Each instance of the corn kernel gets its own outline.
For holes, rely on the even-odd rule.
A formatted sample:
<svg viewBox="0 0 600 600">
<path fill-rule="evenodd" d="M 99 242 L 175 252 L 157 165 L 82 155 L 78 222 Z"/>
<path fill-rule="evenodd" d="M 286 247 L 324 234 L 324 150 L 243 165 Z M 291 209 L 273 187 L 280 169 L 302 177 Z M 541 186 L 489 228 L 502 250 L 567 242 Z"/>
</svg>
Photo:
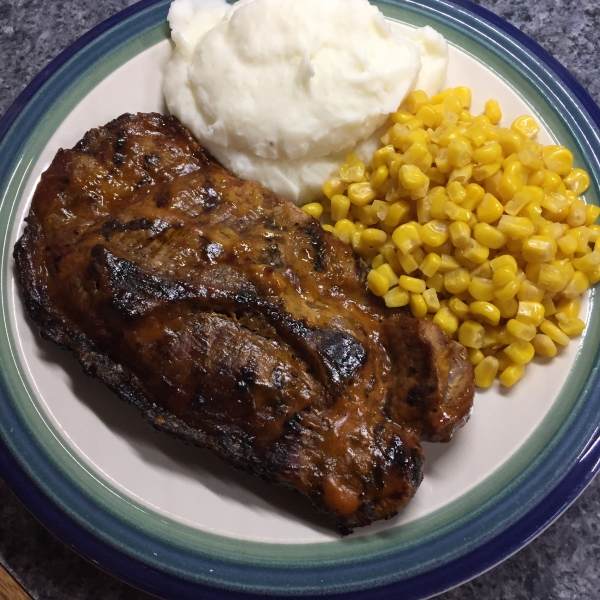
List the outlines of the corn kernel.
<svg viewBox="0 0 600 600">
<path fill-rule="evenodd" d="M 500 384 L 506 387 L 511 387 L 519 381 L 523 377 L 524 373 L 524 365 L 520 364 L 510 364 L 504 369 L 503 369 L 499 377 Z"/>
<path fill-rule="evenodd" d="M 561 300 L 557 306 L 555 312 L 559 312 L 564 314 L 570 318 L 574 318 L 579 316 L 581 305 L 580 297 L 576 297 L 571 299 L 566 299 Z"/>
<path fill-rule="evenodd" d="M 484 326 L 472 320 L 468 320 L 463 322 L 459 329 L 458 339 L 462 345 L 468 348 L 481 348 L 483 344 L 483 340 L 485 332 Z"/>
<path fill-rule="evenodd" d="M 425 316 L 428 312 L 427 305 L 422 295 L 417 293 L 411 293 L 409 303 L 410 309 L 413 316 L 417 318 L 421 318 Z"/>
<path fill-rule="evenodd" d="M 498 308 L 489 302 L 481 301 L 474 301 L 469 306 L 470 311 L 473 316 L 477 317 L 489 325 L 498 325 L 501 316 Z"/>
<path fill-rule="evenodd" d="M 385 165 L 381 165 L 371 174 L 371 185 L 375 188 L 379 188 L 387 181 L 389 173 L 389 168 Z"/>
<path fill-rule="evenodd" d="M 517 339 L 506 347 L 503 352 L 516 364 L 524 365 L 530 362 L 533 358 L 535 354 L 534 346 L 530 342 L 523 339 Z"/>
<path fill-rule="evenodd" d="M 473 215 L 471 212 L 465 209 L 451 201 L 447 201 L 444 205 L 444 212 L 451 220 L 456 221 L 467 223 L 472 219 Z"/>
<path fill-rule="evenodd" d="M 506 327 L 507 331 L 516 338 L 527 341 L 530 341 L 535 336 L 536 332 L 536 327 L 531 324 L 525 323 L 515 319 L 511 319 L 507 322 Z"/>
<path fill-rule="evenodd" d="M 428 312 L 432 313 L 437 312 L 440 308 L 440 302 L 437 295 L 436 291 L 433 289 L 426 289 L 422 295 L 424 300 L 427 306 Z"/>
<path fill-rule="evenodd" d="M 383 231 L 379 229 L 371 228 L 367 228 L 361 232 L 360 237 L 361 244 L 364 246 L 369 246 L 371 247 L 383 245 L 387 239 L 387 234 Z"/>
<path fill-rule="evenodd" d="M 368 226 L 377 224 L 379 220 L 377 213 L 377 208 L 371 203 L 363 206 L 359 206 L 353 205 L 351 209 L 351 214 L 354 216 L 356 225 L 359 226 L 359 223 L 363 225 L 365 230 Z"/>
<path fill-rule="evenodd" d="M 582 169 L 576 168 L 563 178 L 563 181 L 566 187 L 578 195 L 585 193 L 589 187 L 590 183 L 589 175 Z"/>
<path fill-rule="evenodd" d="M 481 244 L 475 239 L 470 239 L 465 248 L 461 251 L 464 257 L 469 260 L 476 264 L 480 264 L 484 262 L 488 259 L 489 253 L 489 248 Z"/>
<path fill-rule="evenodd" d="M 523 242 L 522 249 L 523 258 L 528 262 L 538 263 L 551 261 L 556 253 L 557 249 L 557 245 L 553 238 L 546 236 L 531 236 Z"/>
<path fill-rule="evenodd" d="M 313 202 L 303 205 L 301 208 L 302 210 L 314 218 L 318 220 L 321 216 L 323 211 L 323 205 L 317 202 Z"/>
<path fill-rule="evenodd" d="M 506 202 L 512 199 L 515 195 L 517 193 L 522 190 L 524 183 L 524 175 L 523 168 L 519 160 L 511 162 L 506 166 L 498 183 L 497 188 L 500 197 Z"/>
<path fill-rule="evenodd" d="M 473 262 L 467 258 L 464 254 L 464 249 L 458 249 L 458 248 L 454 250 L 454 256 L 460 265 L 466 269 L 470 272 L 477 268 L 477 263 Z"/>
<path fill-rule="evenodd" d="M 473 277 L 468 287 L 468 291 L 475 300 L 490 302 L 494 299 L 495 290 L 493 281 L 479 277 Z"/>
<path fill-rule="evenodd" d="M 427 95 L 424 91 L 420 90 L 416 90 L 408 94 L 404 100 L 402 105 L 406 110 L 414 115 L 416 114 L 421 107 L 429 103 L 429 99 Z"/>
<path fill-rule="evenodd" d="M 374 152 L 371 163 L 371 169 L 375 170 L 384 165 L 389 167 L 388 162 L 390 158 L 395 152 L 393 145 L 389 144 L 379 149 Z"/>
<path fill-rule="evenodd" d="M 333 232 L 339 239 L 345 243 L 350 244 L 352 235 L 356 230 L 356 228 L 353 222 L 347 219 L 338 220 L 334 226 Z"/>
<path fill-rule="evenodd" d="M 499 219 L 502 215 L 504 209 L 502 205 L 492 194 L 486 193 L 484 197 L 478 205 L 476 211 L 477 218 L 479 222 L 491 223 Z"/>
<path fill-rule="evenodd" d="M 569 212 L 566 221 L 570 227 L 574 228 L 585 225 L 587 217 L 586 206 L 582 200 L 576 199 L 571 202 L 569 208 Z"/>
<path fill-rule="evenodd" d="M 498 223 L 497 228 L 509 238 L 512 240 L 522 240 L 531 235 L 534 230 L 534 226 L 530 219 L 523 217 L 516 217 L 508 215 L 503 215 Z"/>
<path fill-rule="evenodd" d="M 466 223 L 459 221 L 454 221 L 449 226 L 448 230 L 451 242 L 457 248 L 464 249 L 468 244 L 471 238 L 471 229 Z"/>
<path fill-rule="evenodd" d="M 586 217 L 585 226 L 593 226 L 600 215 L 600 206 L 592 205 L 590 204 L 585 207 L 586 213 Z M 595 241 L 594 239 L 590 241 Z"/>
<path fill-rule="evenodd" d="M 472 177 L 477 181 L 488 180 L 498 172 L 501 166 L 500 162 L 496 161 L 484 164 L 474 167 L 472 173 Z"/>
<path fill-rule="evenodd" d="M 419 263 L 413 254 L 411 253 L 405 255 L 400 252 L 398 256 L 399 262 L 402 268 L 405 273 L 409 274 L 417 270 Z"/>
<path fill-rule="evenodd" d="M 552 299 L 548 298 L 544 298 L 541 303 L 543 305 L 545 317 L 547 318 L 555 314 L 556 314 L 556 308 Z"/>
<path fill-rule="evenodd" d="M 342 219 L 346 219 L 350 206 L 350 201 L 347 196 L 339 194 L 335 194 L 331 199 L 331 217 L 333 221 L 338 221 Z"/>
<path fill-rule="evenodd" d="M 485 102 L 484 109 L 484 113 L 489 119 L 491 124 L 496 125 L 499 123 L 502 117 L 502 112 L 499 105 L 498 101 L 494 99 L 491 99 Z"/>
<path fill-rule="evenodd" d="M 374 269 L 380 273 L 386 276 L 389 282 L 390 287 L 397 285 L 399 280 L 398 276 L 396 274 L 392 268 L 388 263 L 384 263 L 377 266 L 371 265 L 373 270 Z"/>
<path fill-rule="evenodd" d="M 553 357 L 557 354 L 557 350 L 556 346 L 550 337 L 544 334 L 536 334 L 531 341 L 535 351 L 535 353 L 541 356 L 549 358 Z"/>
<path fill-rule="evenodd" d="M 458 329 L 459 321 L 455 314 L 447 307 L 441 307 L 436 313 L 433 318 L 433 322 L 437 324 L 447 335 L 451 336 Z"/>
<path fill-rule="evenodd" d="M 473 234 L 476 240 L 482 245 L 492 249 L 498 249 L 505 245 L 507 241 L 507 236 L 495 227 L 492 226 L 486 223 L 479 223 L 474 227 Z"/>
<path fill-rule="evenodd" d="M 370 182 L 362 182 L 360 183 L 351 183 L 348 188 L 348 197 L 350 202 L 358 206 L 364 206 L 376 198 L 376 192 L 371 185 Z"/>
<path fill-rule="evenodd" d="M 514 298 L 520 289 L 521 285 L 520 280 L 514 279 L 501 287 L 500 287 L 494 291 L 494 297 L 498 300 L 503 302 L 507 302 Z"/>
<path fill-rule="evenodd" d="M 399 182 L 406 190 L 415 190 L 421 187 L 425 184 L 427 178 L 419 167 L 412 165 L 403 164 L 400 168 L 398 176 Z"/>
<path fill-rule="evenodd" d="M 489 262 L 493 272 L 495 272 L 499 269 L 503 267 L 508 267 L 513 274 L 517 274 L 518 266 L 516 259 L 512 256 L 508 254 L 503 254 L 496 257 Z"/>
<path fill-rule="evenodd" d="M 577 269 L 584 272 L 591 272 L 600 267 L 600 249 L 596 249 L 584 256 L 573 260 L 573 266 Z"/>
<path fill-rule="evenodd" d="M 481 126 L 476 124 L 472 118 L 472 125 L 467 128 L 465 132 L 465 136 L 469 138 L 477 148 L 481 146 L 486 142 L 486 137 L 485 132 Z"/>
<path fill-rule="evenodd" d="M 384 255 L 380 253 L 372 260 L 371 265 L 370 265 L 372 269 L 377 269 L 384 264 L 386 264 Z"/>
<path fill-rule="evenodd" d="M 440 116 L 431 105 L 424 105 L 417 111 L 416 116 L 419 119 L 424 122 L 425 125 L 430 128 L 434 128 L 438 126 L 440 122 Z"/>
<path fill-rule="evenodd" d="M 492 141 L 494 142 L 488 142 L 473 151 L 473 160 L 481 165 L 482 164 L 488 164 L 502 160 L 502 148 L 498 142 Z"/>
<path fill-rule="evenodd" d="M 447 240 L 449 235 L 448 230 L 448 224 L 443 221 L 435 219 L 424 225 L 420 231 L 420 238 L 423 243 L 433 247 L 439 247 Z"/>
<path fill-rule="evenodd" d="M 394 123 L 399 124 L 406 124 L 414 118 L 414 114 L 406 110 L 399 110 L 391 115 L 391 119 Z"/>
<path fill-rule="evenodd" d="M 428 288 L 435 289 L 438 294 L 444 290 L 444 283 L 443 285 L 444 278 L 443 274 L 437 272 L 430 277 L 426 278 L 426 284 Z"/>
<path fill-rule="evenodd" d="M 558 344 L 563 346 L 567 346 L 569 342 L 569 337 L 556 325 L 551 321 L 545 319 L 539 327 L 542 332 L 552 339 L 552 341 Z"/>
<path fill-rule="evenodd" d="M 473 152 L 470 142 L 467 138 L 459 137 L 450 141 L 448 148 L 448 162 L 454 167 L 460 168 L 466 166 L 471 160 Z"/>
<path fill-rule="evenodd" d="M 400 250 L 404 254 L 408 254 L 415 248 L 421 245 L 421 238 L 418 230 L 414 222 L 409 222 L 396 228 L 392 235 L 392 239 L 394 243 Z"/>
<path fill-rule="evenodd" d="M 402 275 L 399 280 L 399 285 L 404 289 L 410 292 L 418 294 L 422 294 L 426 289 L 426 284 L 423 280 L 405 275 Z"/>
<path fill-rule="evenodd" d="M 586 273 L 586 278 L 587 276 L 590 285 L 594 285 L 600 281 L 600 268 L 597 268 L 596 270 L 589 272 Z"/>
<path fill-rule="evenodd" d="M 410 296 L 409 292 L 397 286 L 396 286 L 383 295 L 383 298 L 385 302 L 387 307 L 392 308 L 396 308 L 408 305 L 409 304 Z"/>
<path fill-rule="evenodd" d="M 330 199 L 337 194 L 343 194 L 345 187 L 345 183 L 339 178 L 334 178 L 334 179 L 327 181 L 323 186 L 322 190 L 325 196 Z"/>
<path fill-rule="evenodd" d="M 570 280 L 567 284 L 563 289 L 561 293 L 567 298 L 573 298 L 582 294 L 589 286 L 589 282 L 585 274 L 577 270 L 572 276 Z"/>
<path fill-rule="evenodd" d="M 388 278 L 383 274 L 376 270 L 371 270 L 367 277 L 368 288 L 377 296 L 383 296 L 389 290 L 390 284 Z"/>
<path fill-rule="evenodd" d="M 566 255 L 572 254 L 577 251 L 578 245 L 577 239 L 572 235 L 566 235 L 561 238 L 557 240 L 557 244 L 561 251 Z"/>
<path fill-rule="evenodd" d="M 471 281 L 469 273 L 466 268 L 458 268 L 444 274 L 444 286 L 446 290 L 452 294 L 459 294 L 467 290 Z"/>
<path fill-rule="evenodd" d="M 495 286 L 501 287 L 514 280 L 515 276 L 516 270 L 514 271 L 508 266 L 504 266 L 497 269 L 493 274 L 492 279 Z"/>
<path fill-rule="evenodd" d="M 539 132 L 539 127 L 535 121 L 530 115 L 525 115 L 518 118 L 512 123 L 511 128 L 514 131 L 530 139 L 536 136 Z"/>
<path fill-rule="evenodd" d="M 585 328 L 585 322 L 577 317 L 569 317 L 563 313 L 557 313 L 556 317 L 557 319 L 559 328 L 566 334 L 570 337 L 578 336 L 582 333 Z"/>
<path fill-rule="evenodd" d="M 537 285 L 530 281 L 526 279 L 521 282 L 519 289 L 517 293 L 517 297 L 519 301 L 526 301 L 541 302 L 544 296 L 545 291 Z"/>
<path fill-rule="evenodd" d="M 360 182 L 362 181 L 366 171 L 365 165 L 355 153 L 351 152 L 346 155 L 346 162 L 339 167 L 340 178 L 344 183 Z"/>
<path fill-rule="evenodd" d="M 492 384 L 495 378 L 499 368 L 499 360 L 492 356 L 487 356 L 475 366 L 474 373 L 476 386 L 484 388 L 489 388 Z"/>
<path fill-rule="evenodd" d="M 536 327 L 540 325 L 543 322 L 545 314 L 545 308 L 541 302 L 523 301 L 519 302 L 517 314 L 515 318 L 519 322 Z"/>
<path fill-rule="evenodd" d="M 441 257 L 436 253 L 428 253 L 426 257 L 419 266 L 419 268 L 424 275 L 429 278 L 435 274 L 438 270 L 441 264 Z"/>
<path fill-rule="evenodd" d="M 481 350 L 476 348 L 467 348 L 467 357 L 469 361 L 473 366 L 477 366 L 485 357 L 485 356 Z"/>
<path fill-rule="evenodd" d="M 514 297 L 506 301 L 499 300 L 498 298 L 495 298 L 493 302 L 495 306 L 499 309 L 501 318 L 508 319 L 512 318 L 517 315 L 518 307 L 518 301 Z"/>
<path fill-rule="evenodd" d="M 573 162 L 573 155 L 569 150 L 562 146 L 558 145 L 551 145 L 543 147 L 542 156 L 547 169 L 562 176 L 569 174 L 572 170 Z"/>
<path fill-rule="evenodd" d="M 455 87 L 453 90 L 453 95 L 459 98 L 461 101 L 463 109 L 467 109 L 470 108 L 472 100 L 472 93 L 469 87 L 462 86 L 460 87 Z"/>
<path fill-rule="evenodd" d="M 544 163 L 540 156 L 539 152 L 535 151 L 530 148 L 523 148 L 518 152 L 517 157 L 520 163 L 529 170 L 539 170 L 544 168 Z"/>
<path fill-rule="evenodd" d="M 442 253 L 441 256 L 442 261 L 438 270 L 438 272 L 444 274 L 450 271 L 452 271 L 460 267 L 459 263 L 457 261 L 454 257 L 444 253 Z"/>
<path fill-rule="evenodd" d="M 402 201 L 398 201 L 391 204 L 383 220 L 383 224 L 387 227 L 397 227 L 401 222 L 410 212 L 410 207 L 407 202 Z"/>
</svg>

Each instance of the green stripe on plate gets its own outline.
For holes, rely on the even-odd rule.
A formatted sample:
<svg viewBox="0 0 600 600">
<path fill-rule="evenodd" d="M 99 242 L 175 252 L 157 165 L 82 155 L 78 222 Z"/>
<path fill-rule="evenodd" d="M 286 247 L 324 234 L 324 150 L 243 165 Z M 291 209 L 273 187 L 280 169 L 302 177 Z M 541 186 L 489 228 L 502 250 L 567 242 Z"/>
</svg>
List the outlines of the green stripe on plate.
<svg viewBox="0 0 600 600">
<path fill-rule="evenodd" d="M 593 358 L 600 341 L 600 321 L 593 293 L 590 302 L 591 319 L 574 366 L 565 385 L 551 409 L 535 432 L 509 460 L 483 482 L 458 499 L 431 514 L 404 525 L 374 535 L 331 542 L 304 544 L 268 544 L 234 539 L 203 532 L 162 516 L 127 497 L 94 472 L 73 453 L 46 417 L 24 375 L 25 370 L 17 355 L 17 347 L 7 310 L 13 264 L 7 258 L 11 252 L 7 236 L 3 246 L 2 299 L 3 321 L 6 337 L 0 340 L 0 355 L 7 378 L 6 383 L 22 420 L 45 454 L 72 483 L 104 510 L 136 528 L 167 543 L 194 553 L 246 564 L 294 565 L 322 566 L 326 564 L 351 562 L 402 551 L 436 538 L 468 521 L 514 489 L 560 440 L 560 432 L 567 429 L 586 395 L 580 394 L 593 366 Z M 12 178 L 1 194 L 0 225 L 9 232 L 20 225 L 15 222 L 15 206 L 41 152 L 64 119 L 95 86 L 112 72 L 140 53 L 169 37 L 169 30 L 164 22 L 143 31 L 107 55 L 103 55 L 64 90 L 60 97 L 38 123 L 18 153 Z M 484 64 L 512 87 L 529 105 L 538 107 L 535 112 L 551 134 L 574 150 L 576 164 L 588 165 L 575 132 L 560 115 L 560 107 L 554 106 L 516 64 L 508 64 L 490 48 L 454 27 L 446 15 L 437 19 L 436 27 L 452 44 Z M 414 8 L 380 4 L 382 11 L 389 17 L 406 24 L 417 26 L 431 23 L 431 15 Z M 15 123 L 15 127 L 26 126 L 28 114 L 27 108 Z M 598 204 L 597 192 L 590 190 L 586 200 Z M 126 20 L 117 27 L 124 28 L 133 26 Z M 494 532 L 482 532 L 482 537 L 491 538 Z M 109 543 L 119 546 L 119 540 L 107 539 Z M 428 565 L 418 565 L 418 571 L 424 571 Z M 96 531 L 98 536 L 105 539 L 103 531 Z M 69 69 L 70 62 L 61 69 Z M 52 489 L 45 492 L 53 496 Z"/>
</svg>

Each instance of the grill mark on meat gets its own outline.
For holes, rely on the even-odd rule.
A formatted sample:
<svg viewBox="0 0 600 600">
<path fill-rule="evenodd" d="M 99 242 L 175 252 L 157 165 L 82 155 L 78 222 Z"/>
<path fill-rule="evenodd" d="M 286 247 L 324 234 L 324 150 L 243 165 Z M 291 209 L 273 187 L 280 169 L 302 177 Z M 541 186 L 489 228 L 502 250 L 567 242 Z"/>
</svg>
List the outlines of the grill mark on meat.
<svg viewBox="0 0 600 600">
<path fill-rule="evenodd" d="M 148 230 L 153 237 L 174 226 L 170 223 L 159 219 L 153 220 L 145 218 L 137 218 L 124 223 L 117 220 L 108 221 L 102 225 L 101 232 L 106 241 L 110 241 L 111 234 L 121 232 Z"/>
<path fill-rule="evenodd" d="M 138 407 L 154 428 L 209 449 L 236 467 L 307 495 L 317 510 L 325 511 L 343 532 L 398 513 L 414 493 L 422 478 L 422 451 L 418 438 L 444 442 L 469 416 L 472 398 L 472 371 L 462 349 L 432 324 L 389 310 L 366 290 L 366 266 L 352 251 L 288 201 L 251 182 L 243 182 L 229 174 L 201 148 L 175 118 L 156 115 L 126 115 L 86 134 L 73 150 L 59 151 L 35 192 L 26 229 L 14 252 L 27 310 L 45 337 L 72 351 L 85 372 L 101 380 L 120 397 Z M 114 154 L 121 154 L 124 162 L 115 169 Z"/>
<path fill-rule="evenodd" d="M 276 268 L 282 268 L 285 264 L 283 260 L 282 254 L 277 243 L 274 242 L 262 248 L 260 254 L 259 259 L 261 263 L 270 265 Z"/>
<path fill-rule="evenodd" d="M 324 272 L 328 265 L 328 261 L 323 240 L 323 229 L 315 222 L 304 227 L 300 230 L 303 232 L 309 237 L 310 243 L 314 251 L 314 270 L 318 272 Z"/>
</svg>

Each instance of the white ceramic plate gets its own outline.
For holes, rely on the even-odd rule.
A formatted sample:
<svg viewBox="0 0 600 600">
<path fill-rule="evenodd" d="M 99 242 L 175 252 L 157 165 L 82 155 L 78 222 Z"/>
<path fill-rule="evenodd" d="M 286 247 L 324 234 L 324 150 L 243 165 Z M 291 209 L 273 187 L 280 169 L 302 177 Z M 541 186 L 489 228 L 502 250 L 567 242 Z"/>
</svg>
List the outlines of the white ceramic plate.
<svg viewBox="0 0 600 600">
<path fill-rule="evenodd" d="M 57 534 L 69 539 L 79 527 L 110 556 L 99 562 L 118 575 L 150 590 L 144 568 L 157 571 L 153 589 L 175 598 L 201 589 L 222 598 L 227 592 L 296 595 L 342 592 L 368 594 L 404 593 L 415 599 L 450 586 L 498 561 L 556 516 L 575 492 L 560 495 L 561 509 L 547 501 L 577 470 L 577 490 L 590 478 L 593 468 L 581 467 L 581 451 L 597 439 L 598 397 L 593 393 L 600 329 L 591 292 L 582 308 L 590 324 L 585 334 L 547 364 L 538 359 L 515 389 L 477 391 L 473 417 L 448 446 L 426 444 L 425 478 L 414 499 L 398 517 L 357 531 L 344 540 L 299 497 L 232 470 L 204 451 L 183 445 L 154 431 L 99 383 L 85 376 L 70 356 L 41 339 L 25 314 L 14 275 L 11 249 L 20 235 L 35 185 L 59 147 L 72 147 L 88 129 L 103 124 L 125 112 L 166 112 L 161 90 L 162 69 L 172 49 L 164 21 L 166 2 L 149 2 L 118 17 L 67 56 L 35 94 L 5 126 L 3 145 L 18 149 L 0 172 L 3 196 L 0 223 L 6 233 L 3 258 L 2 302 L 6 340 L 0 348 L 6 394 L 2 403 L 7 478 L 17 490 L 33 486 L 43 519 L 50 503 L 66 518 Z M 403 33 L 428 22 L 442 32 L 451 43 L 447 86 L 465 85 L 473 89 L 473 114 L 480 113 L 487 98 L 499 99 L 508 126 L 517 115 L 532 114 L 541 125 L 540 143 L 561 142 L 573 149 L 577 165 L 587 169 L 595 180 L 585 199 L 598 204 L 598 163 L 592 152 L 598 142 L 594 112 L 573 93 L 574 86 L 537 46 L 527 47 L 506 24 L 490 23 L 488 15 L 440 1 L 428 4 L 391 2 L 381 5 L 387 15 L 403 23 L 395 25 Z M 81 553 L 96 558 L 88 539 L 77 546 Z M 524 522 L 522 540 L 509 533 L 514 526 Z M 463 565 L 462 574 L 444 572 L 453 564 Z M 560 450 L 569 436 L 578 441 L 576 446 Z M 501 549 L 483 551 L 504 539 Z M 541 504 L 552 514 L 544 519 Z"/>
</svg>

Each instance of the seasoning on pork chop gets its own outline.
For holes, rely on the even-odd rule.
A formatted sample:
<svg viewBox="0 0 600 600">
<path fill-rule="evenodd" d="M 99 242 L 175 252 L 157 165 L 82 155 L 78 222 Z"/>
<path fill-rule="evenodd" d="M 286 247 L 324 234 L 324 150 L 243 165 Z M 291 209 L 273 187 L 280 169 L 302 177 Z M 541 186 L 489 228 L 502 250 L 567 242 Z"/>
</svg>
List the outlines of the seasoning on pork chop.
<svg viewBox="0 0 600 600">
<path fill-rule="evenodd" d="M 366 289 L 366 268 L 351 248 L 320 227 L 319 223 L 287 200 L 256 183 L 239 180 L 210 157 L 175 118 L 154 114 L 123 115 L 104 127 L 92 130 L 71 150 L 60 150 L 37 186 L 24 234 L 14 249 L 28 312 L 40 328 L 42 336 L 72 351 L 87 373 L 99 379 L 123 399 L 135 404 L 154 427 L 211 450 L 232 465 L 306 494 L 317 509 L 328 513 L 343 532 L 394 515 L 410 500 L 422 480 L 422 440 L 445 441 L 469 418 L 473 394 L 472 369 L 461 346 L 449 339 L 435 324 L 391 311 Z"/>
</svg>

